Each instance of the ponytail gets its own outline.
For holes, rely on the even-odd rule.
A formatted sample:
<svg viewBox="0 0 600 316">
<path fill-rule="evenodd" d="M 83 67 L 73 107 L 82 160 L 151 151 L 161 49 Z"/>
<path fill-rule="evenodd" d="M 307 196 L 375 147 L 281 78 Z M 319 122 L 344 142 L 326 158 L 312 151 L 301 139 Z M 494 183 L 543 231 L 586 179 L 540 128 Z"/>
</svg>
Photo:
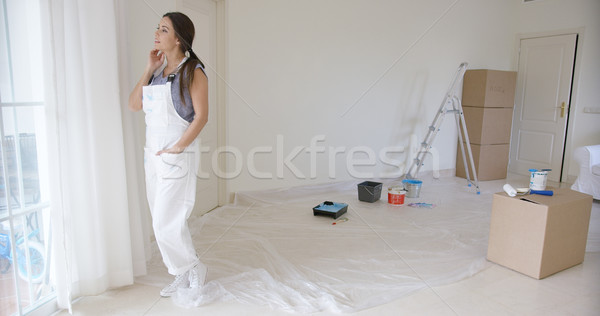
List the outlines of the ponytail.
<svg viewBox="0 0 600 316">
<path fill-rule="evenodd" d="M 196 67 L 199 63 L 203 70 L 205 67 L 203 63 L 193 51 L 191 48 L 187 50 L 187 55 L 189 54 L 188 58 L 183 65 L 179 68 L 180 82 L 179 88 L 180 92 L 180 96 L 184 106 L 187 106 L 184 96 L 184 87 L 189 90 L 193 81 Z"/>
</svg>

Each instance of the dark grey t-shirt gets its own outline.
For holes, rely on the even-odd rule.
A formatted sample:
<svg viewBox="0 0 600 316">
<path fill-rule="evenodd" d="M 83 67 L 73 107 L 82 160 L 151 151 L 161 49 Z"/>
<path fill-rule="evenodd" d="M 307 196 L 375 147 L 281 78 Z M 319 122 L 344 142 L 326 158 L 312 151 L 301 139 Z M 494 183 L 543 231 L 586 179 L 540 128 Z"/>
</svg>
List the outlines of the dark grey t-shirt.
<svg viewBox="0 0 600 316">
<path fill-rule="evenodd" d="M 174 106 L 177 113 L 185 120 L 189 122 L 193 121 L 195 114 L 188 88 L 184 86 L 184 93 L 185 105 L 181 99 L 179 86 L 180 84 L 180 76 L 178 72 L 176 72 L 175 77 L 171 84 L 171 93 Z M 162 85 L 166 84 L 168 80 L 168 76 L 163 77 L 163 71 L 158 75 L 153 77 L 150 85 Z M 199 63 L 195 67 L 201 69 L 205 74 L 205 71 Z"/>
</svg>

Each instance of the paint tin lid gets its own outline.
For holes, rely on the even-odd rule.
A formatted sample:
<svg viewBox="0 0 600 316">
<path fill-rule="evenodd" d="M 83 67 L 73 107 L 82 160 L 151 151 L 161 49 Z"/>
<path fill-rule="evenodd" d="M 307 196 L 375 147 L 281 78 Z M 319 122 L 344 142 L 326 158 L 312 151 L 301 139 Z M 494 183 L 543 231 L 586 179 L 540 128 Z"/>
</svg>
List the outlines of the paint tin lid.
<svg viewBox="0 0 600 316">
<path fill-rule="evenodd" d="M 394 194 L 406 194 L 407 191 L 401 186 L 393 186 L 388 188 L 388 192 Z"/>
</svg>

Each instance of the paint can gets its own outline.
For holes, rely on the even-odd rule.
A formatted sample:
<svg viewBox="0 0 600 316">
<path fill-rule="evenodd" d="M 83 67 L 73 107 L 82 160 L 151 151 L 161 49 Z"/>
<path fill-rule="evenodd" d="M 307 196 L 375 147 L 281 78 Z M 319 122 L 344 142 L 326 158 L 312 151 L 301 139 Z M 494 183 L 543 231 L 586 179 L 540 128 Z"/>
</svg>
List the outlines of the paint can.
<svg viewBox="0 0 600 316">
<path fill-rule="evenodd" d="M 388 203 L 392 205 L 403 205 L 404 203 L 406 192 L 402 186 L 394 186 L 388 188 Z"/>
<path fill-rule="evenodd" d="M 540 170 L 536 169 L 528 169 L 531 174 L 530 179 L 530 183 L 529 188 L 532 190 L 545 190 L 546 188 L 547 179 L 548 171 L 550 171 L 550 169 L 544 169 Z"/>
<path fill-rule="evenodd" d="M 422 185 L 422 181 L 421 180 L 411 179 L 406 179 L 402 181 L 404 188 L 407 192 L 406 197 L 411 198 L 418 198 L 420 194 L 420 190 Z"/>
</svg>

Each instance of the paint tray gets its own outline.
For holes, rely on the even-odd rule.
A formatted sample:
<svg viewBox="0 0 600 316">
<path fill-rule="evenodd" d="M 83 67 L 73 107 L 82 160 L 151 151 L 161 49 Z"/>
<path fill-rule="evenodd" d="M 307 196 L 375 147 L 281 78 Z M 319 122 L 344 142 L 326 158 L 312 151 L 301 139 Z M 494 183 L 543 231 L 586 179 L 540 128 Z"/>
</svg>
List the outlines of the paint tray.
<svg viewBox="0 0 600 316">
<path fill-rule="evenodd" d="M 347 212 L 348 204 L 344 203 L 340 203 L 328 201 L 326 201 L 314 207 L 313 208 L 313 212 L 314 216 L 320 215 L 321 216 L 327 216 L 336 219 L 342 215 Z"/>
</svg>

